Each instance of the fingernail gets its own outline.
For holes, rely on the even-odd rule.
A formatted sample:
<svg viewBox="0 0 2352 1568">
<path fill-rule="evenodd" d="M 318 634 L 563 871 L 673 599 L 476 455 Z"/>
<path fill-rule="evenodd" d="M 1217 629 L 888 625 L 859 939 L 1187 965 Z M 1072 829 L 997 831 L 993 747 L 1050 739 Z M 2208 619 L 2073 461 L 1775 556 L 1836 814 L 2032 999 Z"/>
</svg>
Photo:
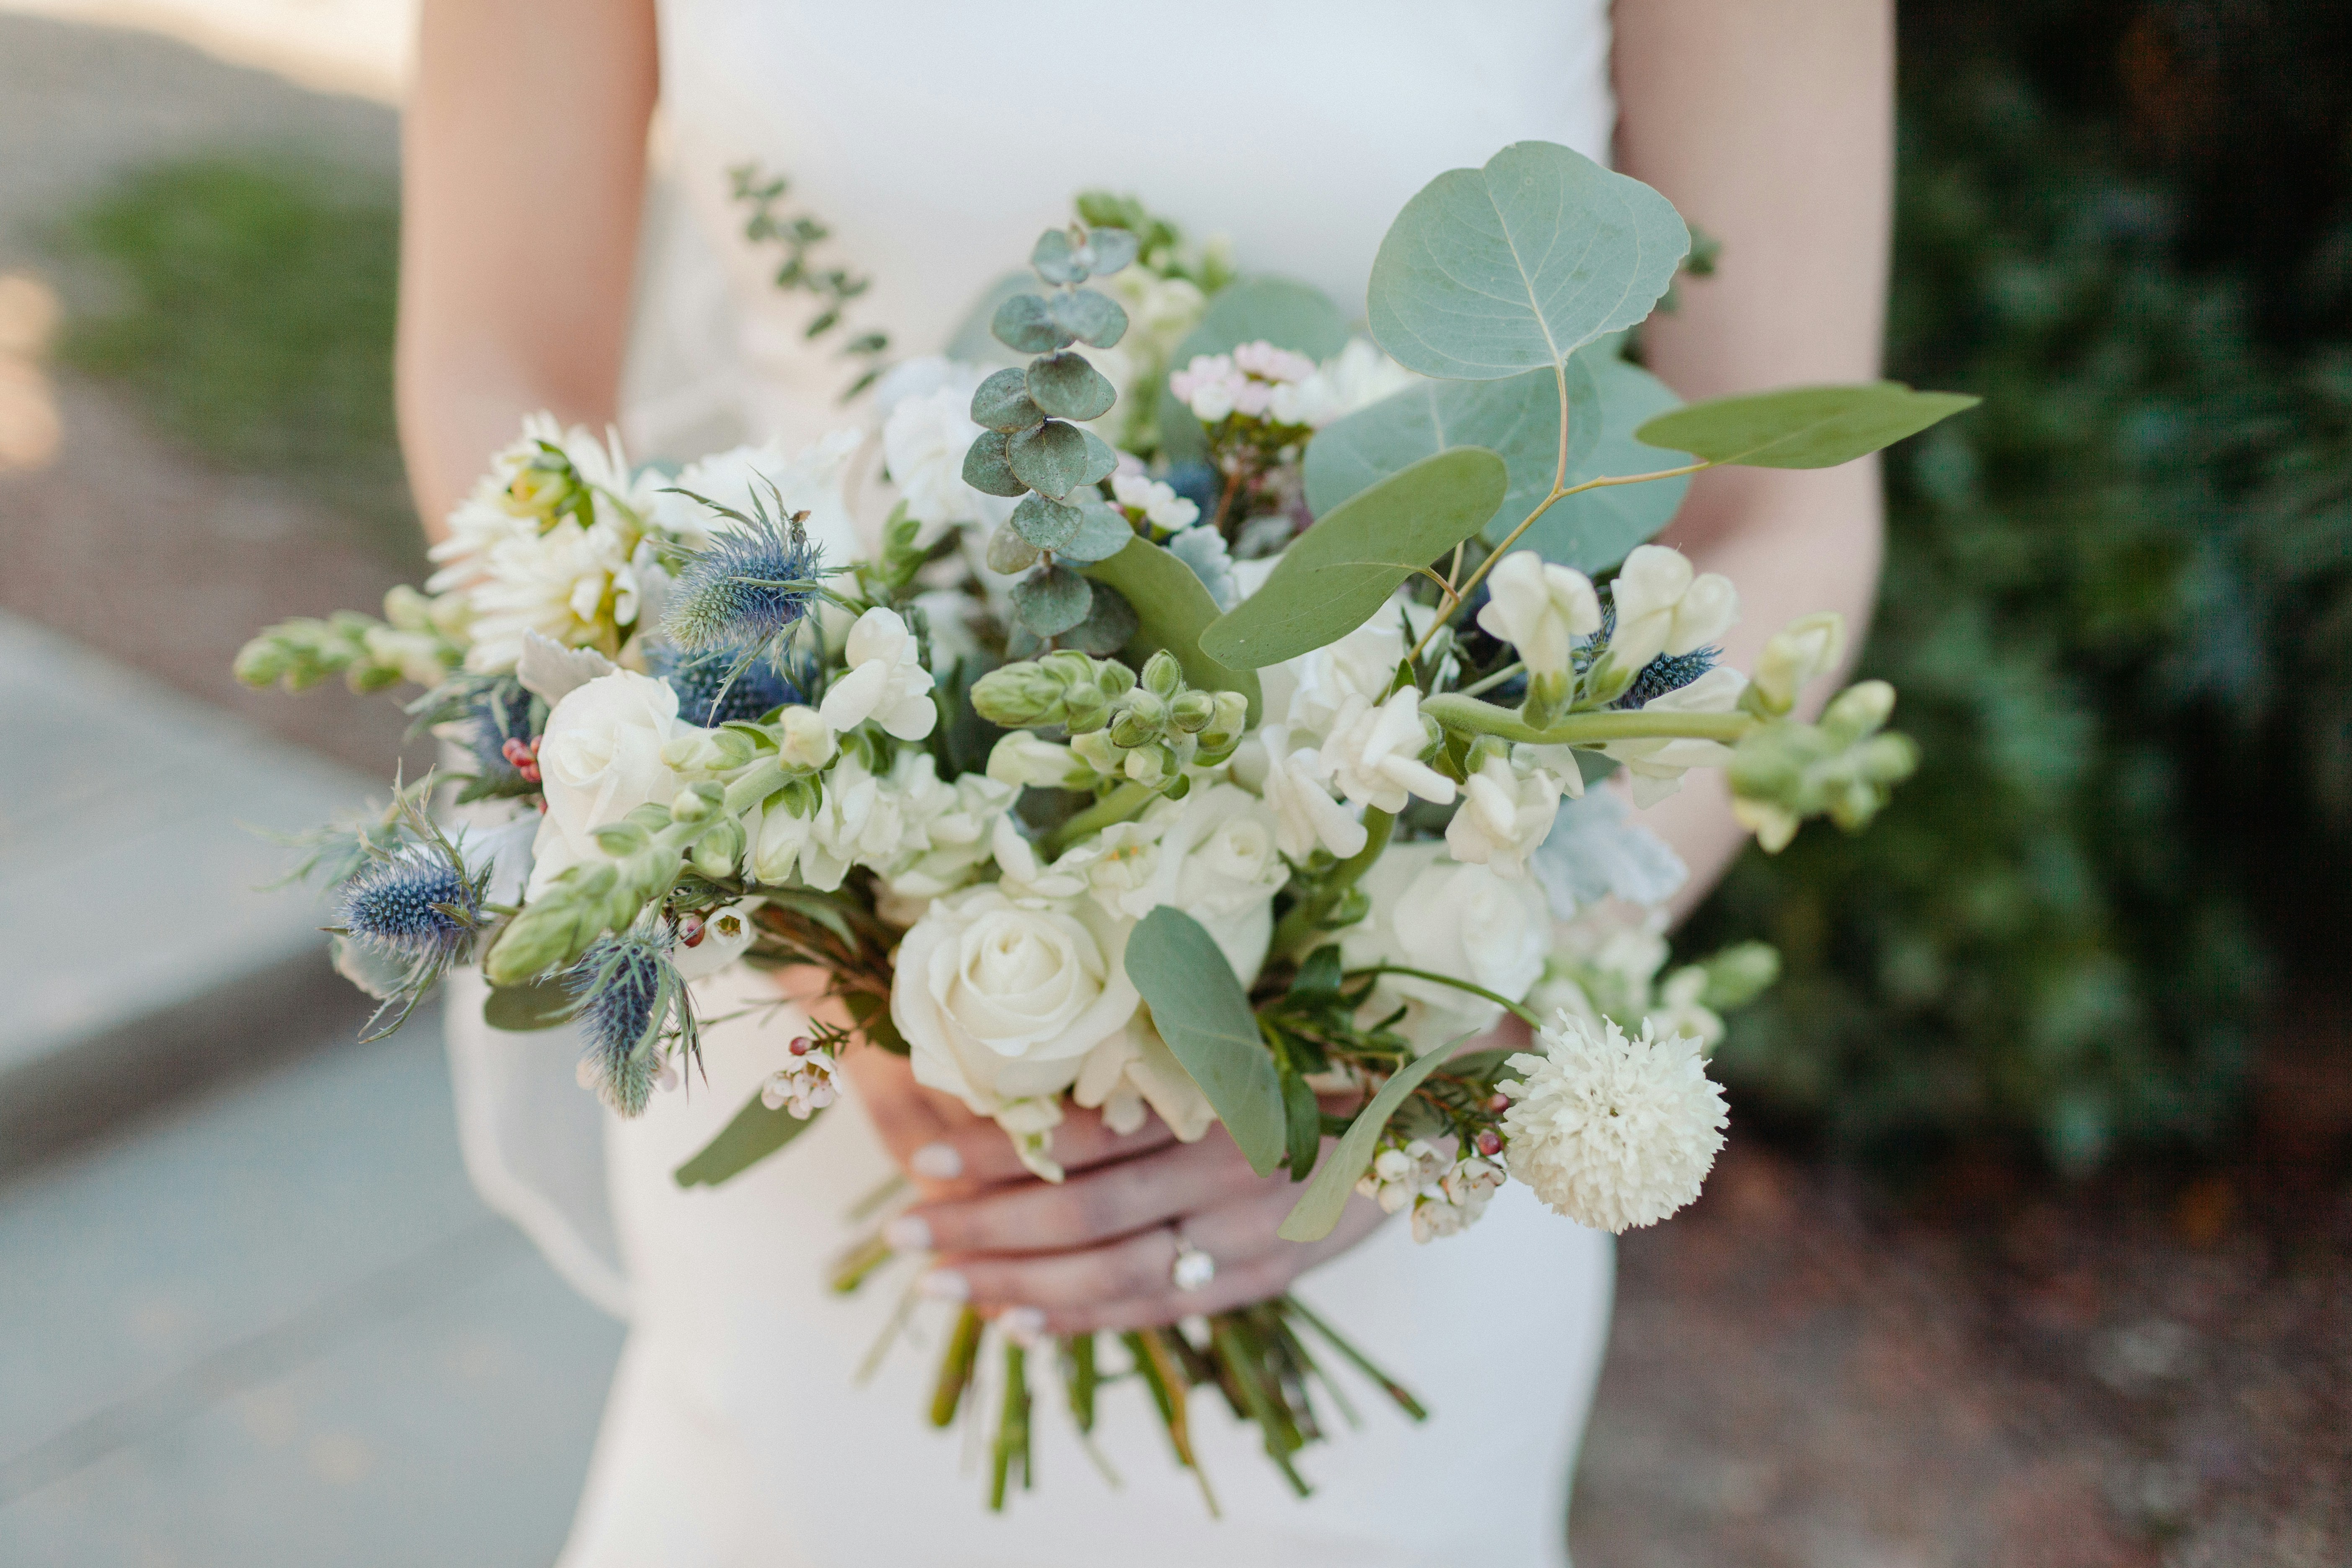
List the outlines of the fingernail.
<svg viewBox="0 0 2352 1568">
<path fill-rule="evenodd" d="M 968 1300 L 971 1292 L 969 1282 L 962 1274 L 950 1270 L 933 1270 L 923 1275 L 918 1279 L 917 1288 L 921 1295 L 933 1300 L 958 1302 Z"/>
<path fill-rule="evenodd" d="M 964 1163 L 959 1152 L 953 1145 L 944 1142 L 933 1142 L 918 1149 L 909 1159 L 910 1168 L 915 1174 L 933 1180 L 950 1180 L 961 1174 Z"/>
<path fill-rule="evenodd" d="M 887 1246 L 898 1252 L 928 1251 L 931 1249 L 931 1231 L 923 1216 L 912 1214 L 903 1214 L 893 1218 L 882 1228 L 882 1238 Z"/>
<path fill-rule="evenodd" d="M 1009 1339 L 1025 1348 L 1033 1348 L 1045 1337 L 1045 1313 L 1040 1309 L 1025 1305 L 1012 1308 L 1003 1312 L 998 1320 L 1000 1329 Z"/>
</svg>

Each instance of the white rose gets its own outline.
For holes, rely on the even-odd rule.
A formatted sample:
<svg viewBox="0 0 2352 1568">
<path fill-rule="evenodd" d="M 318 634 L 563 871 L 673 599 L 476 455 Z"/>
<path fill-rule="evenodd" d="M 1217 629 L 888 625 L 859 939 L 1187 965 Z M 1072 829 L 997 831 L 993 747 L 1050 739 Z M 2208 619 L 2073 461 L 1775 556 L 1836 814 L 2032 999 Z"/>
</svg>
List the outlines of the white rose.
<svg viewBox="0 0 2352 1568">
<path fill-rule="evenodd" d="M 585 860 L 608 858 L 593 836 L 593 829 L 616 822 L 636 806 L 650 803 L 667 804 L 675 797 L 679 779 L 661 760 L 664 745 L 690 729 L 677 719 L 677 696 L 666 683 L 625 669 L 583 683 L 566 696 L 551 710 L 538 753 L 547 806 L 533 844 L 534 865 L 526 897 L 537 897 L 562 869 Z"/>
<path fill-rule="evenodd" d="M 1514 879 L 1526 878 L 1526 859 L 1548 837 L 1556 819 L 1562 792 L 1559 778 L 1539 768 L 1522 776 L 1506 757 L 1491 755 L 1465 785 L 1465 799 L 1448 826 L 1444 840 L 1456 861 L 1486 865 L 1495 874 Z"/>
<path fill-rule="evenodd" d="M 885 606 L 867 609 L 851 627 L 844 652 L 848 670 L 829 684 L 818 710 L 826 724 L 838 732 L 872 719 L 897 740 L 914 741 L 929 736 L 937 721 L 937 709 L 930 697 L 934 679 L 919 661 L 918 642 L 900 616 Z"/>
<path fill-rule="evenodd" d="M 1615 618 L 1609 647 L 1611 656 L 1622 670 L 1638 670 L 1662 653 L 1680 656 L 1717 640 L 1738 618 L 1738 595 L 1730 580 L 1717 574 L 1696 574 L 1688 559 L 1669 547 L 1645 544 L 1632 550 L 1611 587 Z"/>
<path fill-rule="evenodd" d="M 1350 696 L 1339 711 L 1319 755 L 1318 766 L 1349 801 L 1392 813 L 1402 811 L 1412 795 L 1441 805 L 1452 803 L 1457 791 L 1454 783 L 1419 760 L 1433 745 L 1419 712 L 1419 689 L 1408 686 L 1375 709 L 1360 696 Z"/>
<path fill-rule="evenodd" d="M 903 939 L 898 955 L 891 996 L 891 1019 L 910 1047 L 917 1081 L 959 1097 L 977 1114 L 992 1116 L 1013 1101 L 1056 1094 L 1075 1082 L 1086 1054 L 1130 1026 L 1139 1000 L 1123 968 L 1125 928 L 1088 900 L 1020 905 L 992 885 L 950 893 L 934 901 Z"/>
<path fill-rule="evenodd" d="M 1731 747 L 1713 741 L 1679 738 L 1654 738 L 1611 742 L 1601 749 L 1624 764 L 1635 805 L 1646 809 L 1679 789 L 1683 773 L 1693 766 L 1724 766 L 1731 757 Z M 1737 709 L 1747 684 L 1745 678 L 1727 667 L 1717 666 L 1684 687 L 1650 700 L 1642 710 L 1651 713 L 1728 713 Z"/>
<path fill-rule="evenodd" d="M 1533 550 L 1519 550 L 1506 555 L 1488 575 L 1489 602 L 1478 612 L 1479 627 L 1517 648 L 1531 677 L 1564 678 L 1570 672 L 1574 642 L 1598 631 L 1601 623 L 1598 597 L 1589 579 L 1580 572 L 1546 562 Z"/>
<path fill-rule="evenodd" d="M 1423 841 L 1391 847 L 1358 883 L 1372 901 L 1369 918 L 1341 933 L 1342 959 L 1350 969 L 1388 962 L 1465 980 L 1516 1002 L 1522 1000 L 1543 973 L 1551 933 L 1549 910 L 1543 892 L 1532 881 L 1503 879 L 1485 868 L 1445 858 L 1445 845 Z M 1418 1050 L 1431 1050 L 1461 1035 L 1490 1028 L 1502 1013 L 1498 1005 L 1441 983 L 1392 975 L 1383 977 L 1367 1005 L 1366 1016 L 1376 1019 L 1403 1002 L 1410 1010 L 1400 1029 Z"/>
</svg>

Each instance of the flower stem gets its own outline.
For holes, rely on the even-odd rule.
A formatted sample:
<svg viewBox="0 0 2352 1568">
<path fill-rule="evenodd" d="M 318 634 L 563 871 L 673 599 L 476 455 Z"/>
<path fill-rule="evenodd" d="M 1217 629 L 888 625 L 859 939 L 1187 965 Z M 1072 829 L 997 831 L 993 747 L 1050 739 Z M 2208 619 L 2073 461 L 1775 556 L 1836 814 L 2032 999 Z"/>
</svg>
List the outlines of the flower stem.
<svg viewBox="0 0 2352 1568">
<path fill-rule="evenodd" d="M 1529 743 L 1596 746 L 1615 741 L 1654 738 L 1706 740 L 1727 743 L 1738 742 L 1762 721 L 1745 712 L 1715 713 L 1672 710 L 1593 710 L 1567 714 L 1545 728 L 1529 725 L 1511 711 L 1458 692 L 1432 697 L 1423 701 L 1422 711 L 1451 729 Z"/>
<path fill-rule="evenodd" d="M 1533 1027 L 1539 1027 L 1541 1022 L 1537 1015 L 1524 1005 L 1491 990 L 1454 977 L 1408 966 L 1383 963 L 1363 969 L 1348 972 L 1348 979 L 1367 975 L 1397 974 L 1440 984 L 1470 993 L 1500 1005 Z"/>
<path fill-rule="evenodd" d="M 1162 792 L 1128 780 L 1120 784 L 1095 805 L 1073 816 L 1045 837 L 1044 847 L 1048 856 L 1057 855 L 1075 841 L 1107 827 L 1137 817 Z"/>
<path fill-rule="evenodd" d="M 1364 820 L 1368 838 L 1362 849 L 1333 868 L 1319 887 L 1284 915 L 1274 935 L 1270 952 L 1285 955 L 1321 933 L 1321 922 L 1384 851 L 1394 826 L 1394 814 L 1374 808 L 1367 810 Z"/>
</svg>

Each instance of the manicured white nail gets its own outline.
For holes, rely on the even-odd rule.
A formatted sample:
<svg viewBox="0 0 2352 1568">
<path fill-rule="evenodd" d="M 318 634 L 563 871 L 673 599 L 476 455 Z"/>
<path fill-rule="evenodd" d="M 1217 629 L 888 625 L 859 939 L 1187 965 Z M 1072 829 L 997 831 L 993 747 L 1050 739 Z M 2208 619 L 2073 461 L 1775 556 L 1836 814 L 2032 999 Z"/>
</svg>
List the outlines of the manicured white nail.
<svg viewBox="0 0 2352 1568">
<path fill-rule="evenodd" d="M 915 1174 L 933 1180 L 950 1180 L 961 1174 L 964 1163 L 958 1150 L 951 1143 L 933 1142 L 918 1149 L 909 1159 L 909 1167 Z"/>
<path fill-rule="evenodd" d="M 916 1288 L 921 1295 L 933 1300 L 958 1302 L 968 1300 L 971 1292 L 969 1282 L 962 1274 L 950 1270 L 934 1270 L 920 1276 Z"/>
<path fill-rule="evenodd" d="M 896 1251 L 906 1252 L 927 1251 L 931 1249 L 931 1231 L 927 1222 L 922 1216 L 913 1214 L 903 1214 L 893 1218 L 883 1226 L 882 1237 L 886 1244 Z"/>
<path fill-rule="evenodd" d="M 999 1327 L 1007 1338 L 1025 1348 L 1034 1348 L 1045 1337 L 1045 1315 L 1042 1309 L 1025 1305 L 1010 1308 L 998 1318 Z"/>
</svg>

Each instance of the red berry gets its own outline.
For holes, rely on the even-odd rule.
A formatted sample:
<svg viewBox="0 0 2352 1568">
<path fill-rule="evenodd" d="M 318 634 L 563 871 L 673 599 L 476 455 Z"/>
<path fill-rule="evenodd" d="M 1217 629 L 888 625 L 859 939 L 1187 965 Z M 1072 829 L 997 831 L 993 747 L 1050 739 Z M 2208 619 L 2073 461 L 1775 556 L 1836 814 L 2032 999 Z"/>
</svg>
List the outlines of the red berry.
<svg viewBox="0 0 2352 1568">
<path fill-rule="evenodd" d="M 789 1051 L 796 1057 L 805 1056 L 811 1049 L 814 1043 L 810 1037 L 804 1036 L 794 1037 L 790 1043 Z"/>
<path fill-rule="evenodd" d="M 687 915 L 678 921 L 678 929 L 680 939 L 684 945 L 690 949 L 698 946 L 707 933 L 704 921 L 699 916 Z"/>
<path fill-rule="evenodd" d="M 1491 1129 L 1480 1131 L 1475 1139 L 1475 1146 L 1482 1156 L 1491 1157 L 1498 1153 L 1503 1146 L 1503 1139 Z"/>
<path fill-rule="evenodd" d="M 1489 1100 L 1488 1106 L 1489 1110 L 1498 1114 L 1507 1110 L 1513 1103 L 1508 1096 L 1497 1093 Z"/>
</svg>

